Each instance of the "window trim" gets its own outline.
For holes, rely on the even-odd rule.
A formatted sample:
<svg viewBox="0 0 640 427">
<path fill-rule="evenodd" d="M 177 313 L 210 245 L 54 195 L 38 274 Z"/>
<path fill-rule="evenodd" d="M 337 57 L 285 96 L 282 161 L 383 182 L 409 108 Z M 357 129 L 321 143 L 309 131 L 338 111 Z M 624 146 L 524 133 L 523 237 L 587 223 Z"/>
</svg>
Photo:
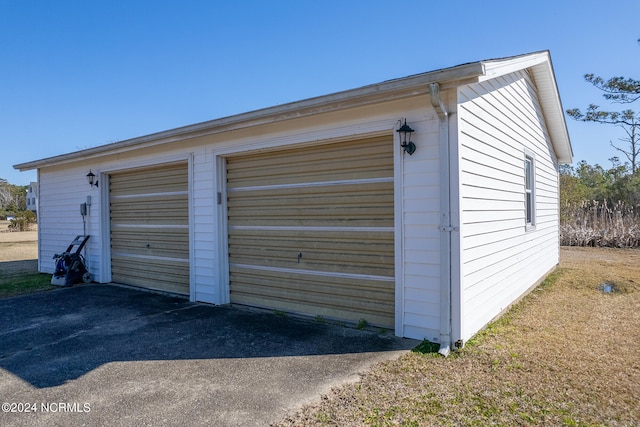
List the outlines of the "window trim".
<svg viewBox="0 0 640 427">
<path fill-rule="evenodd" d="M 525 150 L 524 157 L 524 191 L 525 225 L 527 231 L 535 229 L 536 223 L 536 170 L 535 157 L 534 153 Z"/>
</svg>

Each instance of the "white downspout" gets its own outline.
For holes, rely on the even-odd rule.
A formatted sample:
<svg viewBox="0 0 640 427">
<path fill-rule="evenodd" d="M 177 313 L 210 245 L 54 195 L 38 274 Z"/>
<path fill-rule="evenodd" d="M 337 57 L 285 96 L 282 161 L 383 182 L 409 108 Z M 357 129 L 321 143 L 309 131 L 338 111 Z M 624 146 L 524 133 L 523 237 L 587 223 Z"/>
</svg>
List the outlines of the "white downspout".
<svg viewBox="0 0 640 427">
<path fill-rule="evenodd" d="M 440 97 L 440 88 L 438 83 L 430 83 L 430 100 L 440 120 L 439 130 L 440 164 L 440 228 L 441 234 L 440 245 L 441 259 L 440 263 L 441 285 L 440 312 L 440 348 L 438 352 L 444 356 L 448 356 L 451 350 L 451 233 L 453 229 L 451 222 L 450 159 L 448 112 Z"/>
<path fill-rule="evenodd" d="M 37 184 L 36 207 L 36 220 L 38 225 L 37 234 L 38 255 L 37 266 L 39 273 L 43 273 L 43 267 L 42 262 L 43 258 L 42 247 L 42 237 L 41 233 L 42 227 L 40 226 L 41 222 L 41 212 L 39 208 L 40 204 L 41 192 L 41 169 L 37 167 L 36 171 L 37 175 Z"/>
</svg>

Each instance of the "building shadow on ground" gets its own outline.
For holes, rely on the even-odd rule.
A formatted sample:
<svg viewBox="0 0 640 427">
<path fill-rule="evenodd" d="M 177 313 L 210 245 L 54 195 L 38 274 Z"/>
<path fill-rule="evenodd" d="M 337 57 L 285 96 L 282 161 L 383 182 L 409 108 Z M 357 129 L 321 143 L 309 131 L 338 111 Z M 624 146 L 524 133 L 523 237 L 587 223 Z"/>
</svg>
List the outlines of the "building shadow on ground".
<svg viewBox="0 0 640 427">
<path fill-rule="evenodd" d="M 341 354 L 406 350 L 416 346 L 416 341 L 394 337 L 392 331 L 371 330 L 365 331 L 320 321 L 300 319 L 271 312 L 189 302 L 185 299 L 118 286 L 92 284 L 0 300 L 0 367 L 38 388 L 54 387 L 77 378 L 106 363 L 120 361 L 251 358 Z"/>
</svg>

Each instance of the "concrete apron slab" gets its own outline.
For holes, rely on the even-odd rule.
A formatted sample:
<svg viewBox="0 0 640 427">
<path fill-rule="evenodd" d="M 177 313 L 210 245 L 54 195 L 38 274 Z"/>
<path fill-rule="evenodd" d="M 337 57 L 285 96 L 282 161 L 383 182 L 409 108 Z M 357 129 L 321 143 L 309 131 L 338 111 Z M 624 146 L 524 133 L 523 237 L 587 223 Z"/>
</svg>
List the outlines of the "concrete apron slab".
<svg viewBox="0 0 640 427">
<path fill-rule="evenodd" d="M 95 284 L 0 300 L 0 399 L 4 409 L 0 414 L 0 425 L 185 425 L 264 426 L 282 419 L 286 413 L 318 398 L 335 386 L 358 379 L 358 374 L 378 362 L 398 357 L 419 343 L 394 337 L 389 333 L 380 334 L 263 312 L 193 303 L 184 299 L 116 286 Z"/>
</svg>

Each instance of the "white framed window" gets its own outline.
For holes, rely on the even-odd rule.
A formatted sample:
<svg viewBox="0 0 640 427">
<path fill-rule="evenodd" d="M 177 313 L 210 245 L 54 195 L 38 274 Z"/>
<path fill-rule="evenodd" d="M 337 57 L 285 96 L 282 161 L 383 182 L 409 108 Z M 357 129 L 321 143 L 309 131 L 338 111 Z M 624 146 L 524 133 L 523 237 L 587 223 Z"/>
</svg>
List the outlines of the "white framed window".
<svg viewBox="0 0 640 427">
<path fill-rule="evenodd" d="M 535 159 L 532 153 L 525 153 L 524 171 L 525 214 L 525 221 L 527 229 L 534 228 L 536 223 L 535 192 Z"/>
</svg>

